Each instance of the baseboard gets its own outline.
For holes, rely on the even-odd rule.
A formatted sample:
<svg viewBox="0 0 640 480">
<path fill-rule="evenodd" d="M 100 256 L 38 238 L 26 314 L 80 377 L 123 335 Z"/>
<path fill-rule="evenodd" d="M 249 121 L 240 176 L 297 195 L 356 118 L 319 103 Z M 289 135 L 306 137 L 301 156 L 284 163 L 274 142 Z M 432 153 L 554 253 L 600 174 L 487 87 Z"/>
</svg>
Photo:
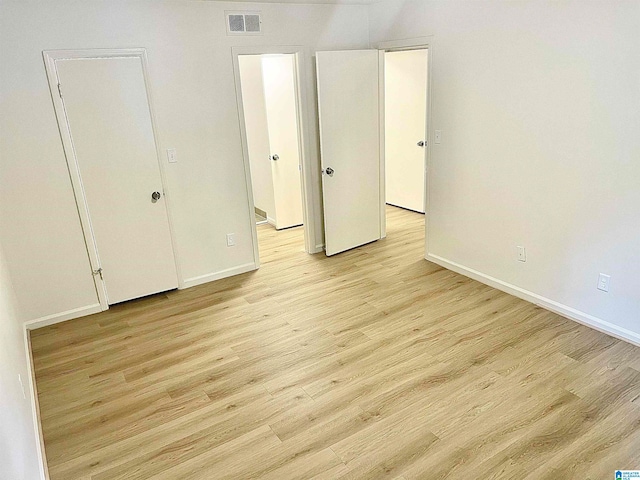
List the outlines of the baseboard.
<svg viewBox="0 0 640 480">
<path fill-rule="evenodd" d="M 634 332 L 618 326 L 599 318 L 532 292 L 503 281 L 436 255 L 428 253 L 425 258 L 430 261 L 448 269 L 510 294 L 577 322 L 634 345 L 640 346 L 640 333 Z"/>
<path fill-rule="evenodd" d="M 256 264 L 252 262 L 242 265 L 224 270 L 187 279 L 184 282 L 180 289 L 187 288 L 206 283 L 228 277 L 248 272 L 257 269 Z"/>
<path fill-rule="evenodd" d="M 29 389 L 30 401 L 32 409 L 32 416 L 35 430 L 34 433 L 36 437 L 36 447 L 38 458 L 39 468 L 41 480 L 49 480 L 48 467 L 40 417 L 40 412 L 35 373 L 33 362 L 33 358 L 30 339 L 30 330 L 24 324 L 24 332 L 25 350 L 27 359 L 27 366 L 29 377 Z"/>
<path fill-rule="evenodd" d="M 101 312 L 102 310 L 100 303 L 91 305 L 54 314 L 25 322 L 25 328 L 31 330 L 51 325 L 72 319 L 92 314 Z M 249 263 L 240 266 L 184 280 L 178 288 L 183 289 L 198 285 L 212 281 L 247 272 L 256 269 L 255 263 Z"/>
<path fill-rule="evenodd" d="M 312 251 L 308 252 L 312 254 L 320 253 L 324 251 L 325 244 L 323 243 L 315 245 L 315 247 Z"/>
<path fill-rule="evenodd" d="M 275 219 L 272 218 L 267 216 L 267 223 L 271 225 L 275 228 L 276 227 L 276 223 Z"/>
<path fill-rule="evenodd" d="M 72 319 L 100 312 L 102 311 L 100 303 L 82 307 L 63 312 L 57 313 L 36 319 L 28 321 L 24 323 L 26 329 L 33 330 Z"/>
</svg>

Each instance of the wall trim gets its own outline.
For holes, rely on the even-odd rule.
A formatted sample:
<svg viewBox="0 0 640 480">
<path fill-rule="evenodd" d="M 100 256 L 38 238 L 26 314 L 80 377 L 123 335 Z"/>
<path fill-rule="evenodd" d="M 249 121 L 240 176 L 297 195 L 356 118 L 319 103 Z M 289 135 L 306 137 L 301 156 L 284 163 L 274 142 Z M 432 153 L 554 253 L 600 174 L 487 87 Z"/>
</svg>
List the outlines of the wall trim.
<svg viewBox="0 0 640 480">
<path fill-rule="evenodd" d="M 31 330 L 40 328 L 65 321 L 76 318 L 96 313 L 103 311 L 102 307 L 100 303 L 89 305 L 53 314 L 24 322 L 24 325 L 27 330 Z"/>
<path fill-rule="evenodd" d="M 24 323 L 25 329 L 30 330 L 36 329 L 73 319 L 96 313 L 102 312 L 103 310 L 100 303 L 89 305 L 70 310 L 53 314 L 25 322 Z M 212 281 L 248 272 L 257 269 L 256 264 L 252 262 L 216 272 L 186 279 L 178 289 L 184 289 Z"/>
<path fill-rule="evenodd" d="M 190 278 L 184 280 L 184 284 L 178 289 L 184 289 L 198 285 L 221 279 L 255 270 L 258 268 L 255 263 L 252 262 L 216 272 Z"/>
<path fill-rule="evenodd" d="M 36 439 L 36 448 L 38 457 L 38 461 L 41 480 L 49 480 L 49 474 L 41 422 L 40 415 L 40 411 L 33 358 L 30 337 L 30 330 L 23 324 L 26 358 L 29 377 L 29 393 L 32 410 L 32 415 Z"/>
<path fill-rule="evenodd" d="M 324 251 L 325 245 L 324 243 L 321 243 L 316 245 L 313 251 L 310 253 L 315 253 L 313 254 L 319 253 Z"/>
<path fill-rule="evenodd" d="M 532 292 L 503 281 L 434 254 L 427 253 L 426 259 L 443 267 L 468 277 L 529 302 L 574 321 L 634 345 L 640 346 L 640 334 L 616 325 L 594 316 Z"/>
</svg>

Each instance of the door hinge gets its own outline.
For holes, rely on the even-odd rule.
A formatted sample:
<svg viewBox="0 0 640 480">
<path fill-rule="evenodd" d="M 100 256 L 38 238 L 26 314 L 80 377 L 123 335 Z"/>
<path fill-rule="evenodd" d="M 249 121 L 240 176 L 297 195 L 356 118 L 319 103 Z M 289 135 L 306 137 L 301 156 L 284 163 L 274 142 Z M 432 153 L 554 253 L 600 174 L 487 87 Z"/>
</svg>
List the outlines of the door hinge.
<svg viewBox="0 0 640 480">
<path fill-rule="evenodd" d="M 58 82 L 57 86 L 60 98 L 62 98 L 63 97 L 61 88 L 61 84 L 59 83 Z"/>
<path fill-rule="evenodd" d="M 99 275 L 101 280 L 105 280 L 103 278 L 103 269 L 101 268 L 96 269 L 98 270 L 93 270 L 92 273 L 95 276 Z"/>
</svg>

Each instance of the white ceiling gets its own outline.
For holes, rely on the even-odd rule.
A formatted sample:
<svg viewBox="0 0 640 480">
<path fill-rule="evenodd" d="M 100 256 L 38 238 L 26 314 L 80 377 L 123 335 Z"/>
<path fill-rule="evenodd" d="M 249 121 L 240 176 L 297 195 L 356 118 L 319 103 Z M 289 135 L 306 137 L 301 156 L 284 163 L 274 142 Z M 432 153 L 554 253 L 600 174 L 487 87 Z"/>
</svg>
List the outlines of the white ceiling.
<svg viewBox="0 0 640 480">
<path fill-rule="evenodd" d="M 209 0 L 212 1 L 226 1 L 248 3 L 275 3 L 298 4 L 335 4 L 366 5 L 375 3 L 381 0 Z"/>
</svg>

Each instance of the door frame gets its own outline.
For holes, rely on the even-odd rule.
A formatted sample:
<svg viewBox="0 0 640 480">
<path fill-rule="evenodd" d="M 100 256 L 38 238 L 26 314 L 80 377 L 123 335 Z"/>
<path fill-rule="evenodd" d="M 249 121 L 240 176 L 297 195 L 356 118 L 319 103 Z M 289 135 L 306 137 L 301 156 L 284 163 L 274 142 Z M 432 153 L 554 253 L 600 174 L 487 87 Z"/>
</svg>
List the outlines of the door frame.
<svg viewBox="0 0 640 480">
<path fill-rule="evenodd" d="M 431 134 L 432 130 L 432 81 L 435 35 L 407 39 L 379 42 L 376 46 L 383 59 L 386 52 L 426 49 L 428 50 L 427 83 L 427 96 L 425 130 L 425 139 L 427 143 L 424 154 L 425 173 L 424 186 L 425 230 L 425 249 L 424 254 L 426 259 L 428 247 L 430 192 L 431 151 L 434 138 Z M 382 80 L 381 91 L 382 104 L 381 108 L 384 112 L 384 62 L 381 62 L 381 76 Z M 384 113 L 381 116 L 381 128 L 384 136 Z M 381 147 L 384 152 L 384 142 Z M 383 214 L 385 208 L 383 204 Z M 384 168 L 381 173 L 384 174 Z M 384 189 L 381 190 L 385 194 Z"/>
<path fill-rule="evenodd" d="M 250 216 L 252 232 L 252 237 L 256 267 L 260 267 L 257 233 L 254 210 L 255 206 L 253 195 L 245 119 L 241 86 L 239 62 L 238 56 L 245 55 L 286 54 L 293 55 L 294 75 L 294 81 L 296 93 L 298 134 L 301 171 L 301 197 L 303 212 L 304 245 L 306 253 L 310 254 L 318 252 L 315 243 L 315 215 L 312 194 L 312 170 L 309 166 L 310 150 L 310 141 L 306 132 L 310 131 L 306 121 L 309 111 L 307 101 L 306 83 L 303 76 L 306 71 L 304 63 L 305 55 L 305 49 L 301 46 L 233 46 L 231 50 L 236 94 L 236 98 L 247 193 L 247 199 Z"/>
<path fill-rule="evenodd" d="M 168 187 L 167 177 L 158 140 L 157 123 L 154 111 L 148 72 L 148 60 L 145 48 L 128 48 L 126 49 L 89 49 L 67 50 L 43 50 L 43 56 L 49 87 L 71 181 L 73 191 L 89 259 L 93 280 L 100 306 L 103 311 L 109 308 L 105 281 L 93 272 L 101 268 L 101 265 L 85 192 L 80 172 L 80 168 L 71 135 L 71 131 L 64 104 L 59 88 L 59 80 L 55 62 L 59 60 L 136 58 L 141 61 L 142 69 L 158 163 L 165 202 L 171 243 L 179 288 L 185 288 L 178 259 L 173 218 L 171 211 L 171 200 Z"/>
</svg>

